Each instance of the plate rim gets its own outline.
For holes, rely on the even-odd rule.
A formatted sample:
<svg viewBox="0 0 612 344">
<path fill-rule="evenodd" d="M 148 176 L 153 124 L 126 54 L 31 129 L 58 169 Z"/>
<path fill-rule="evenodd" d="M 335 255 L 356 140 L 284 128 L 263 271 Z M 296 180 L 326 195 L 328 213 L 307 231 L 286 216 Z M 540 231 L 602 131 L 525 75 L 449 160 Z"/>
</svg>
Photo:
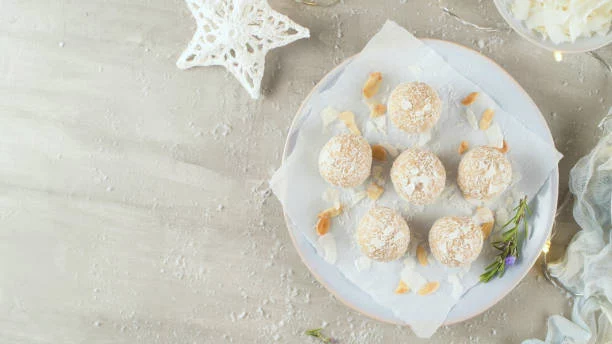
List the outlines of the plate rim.
<svg viewBox="0 0 612 344">
<path fill-rule="evenodd" d="M 311 274 L 326 290 L 347 307 L 370 318 L 384 323 L 409 327 L 410 325 L 401 321 L 394 321 L 380 317 L 367 311 L 357 307 L 346 299 L 326 283 L 323 278 L 310 267 L 298 245 L 296 238 L 290 229 L 291 224 L 283 207 L 283 215 L 288 232 L 295 250 L 303 263 Z M 510 81 L 514 83 L 518 90 L 525 95 L 528 100 L 538 111 L 538 118 L 542 123 L 546 129 L 550 141 L 554 144 L 554 140 L 550 128 L 538 106 L 518 82 L 503 68 L 495 61 L 479 52 L 457 43 L 439 39 L 431 38 L 417 38 L 424 42 L 438 42 L 451 45 L 478 55 L 486 60 L 507 76 Z M 302 110 L 315 91 L 339 69 L 345 66 L 356 57 L 360 54 L 358 53 L 344 59 L 341 63 L 337 65 L 324 75 L 310 91 L 297 109 L 287 133 L 283 149 L 281 163 L 285 163 L 287 158 L 287 152 L 289 144 L 297 122 L 301 117 Z M 442 326 L 453 325 L 473 318 L 485 312 L 506 297 L 524 279 L 534 266 L 540 255 L 537 255 L 513 285 L 480 310 L 459 318 L 452 321 L 445 320 Z M 554 214 L 557 208 L 559 188 L 559 169 L 557 164 L 549 177 L 552 182 L 552 206 L 553 220 L 550 225 L 546 227 L 546 232 L 544 237 L 549 238 L 554 224 Z M 547 240 L 538 248 L 541 251 Z"/>
</svg>

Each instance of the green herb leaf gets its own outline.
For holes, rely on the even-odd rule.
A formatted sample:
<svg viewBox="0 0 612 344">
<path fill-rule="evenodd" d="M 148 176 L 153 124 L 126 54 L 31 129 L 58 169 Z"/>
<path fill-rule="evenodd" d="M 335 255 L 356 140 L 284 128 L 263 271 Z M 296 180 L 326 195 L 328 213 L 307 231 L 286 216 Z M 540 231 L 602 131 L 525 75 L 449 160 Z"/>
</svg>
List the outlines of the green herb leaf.
<svg viewBox="0 0 612 344">
<path fill-rule="evenodd" d="M 515 261 L 519 259 L 521 252 L 520 253 L 519 239 L 521 224 L 523 224 L 523 243 L 528 240 L 528 236 L 529 230 L 528 225 L 527 216 L 532 214 L 527 202 L 527 198 L 525 197 L 520 200 L 518 205 L 514 208 L 515 214 L 501 229 L 505 230 L 502 234 L 502 240 L 496 241 L 491 243 L 492 247 L 499 251 L 493 262 L 485 268 L 485 270 L 480 276 L 480 281 L 486 283 L 495 277 L 502 277 L 509 266 L 514 264 Z M 507 258 L 515 257 L 509 261 L 506 267 Z"/>
<path fill-rule="evenodd" d="M 322 329 L 323 328 L 316 328 L 314 329 L 307 330 L 306 329 L 305 334 L 319 339 L 324 343 L 329 344 L 327 343 L 332 343 L 332 339 L 329 337 L 327 337 L 321 333 Z"/>
</svg>

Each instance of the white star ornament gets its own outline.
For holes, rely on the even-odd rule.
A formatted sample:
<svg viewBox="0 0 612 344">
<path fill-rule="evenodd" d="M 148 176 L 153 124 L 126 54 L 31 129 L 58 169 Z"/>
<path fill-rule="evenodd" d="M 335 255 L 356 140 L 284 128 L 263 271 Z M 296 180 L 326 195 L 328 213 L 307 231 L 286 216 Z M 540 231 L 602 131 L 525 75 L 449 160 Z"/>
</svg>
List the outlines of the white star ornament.
<svg viewBox="0 0 612 344">
<path fill-rule="evenodd" d="M 249 93 L 253 99 L 259 98 L 262 78 L 264 73 L 265 57 L 269 50 L 286 45 L 300 39 L 309 37 L 309 30 L 297 24 L 287 17 L 273 10 L 265 0 L 185 0 L 197 23 L 197 29 L 190 43 L 177 62 L 178 68 L 185 69 L 197 66 L 222 66 L 232 73 Z"/>
</svg>

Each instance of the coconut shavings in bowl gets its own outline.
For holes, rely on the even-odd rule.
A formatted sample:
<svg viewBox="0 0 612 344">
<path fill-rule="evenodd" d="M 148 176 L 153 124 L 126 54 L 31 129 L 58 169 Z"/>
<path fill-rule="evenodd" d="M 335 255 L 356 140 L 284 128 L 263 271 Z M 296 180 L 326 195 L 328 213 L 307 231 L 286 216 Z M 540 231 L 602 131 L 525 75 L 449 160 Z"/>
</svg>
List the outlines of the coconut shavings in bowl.
<svg viewBox="0 0 612 344">
<path fill-rule="evenodd" d="M 608 0 L 514 0 L 511 7 L 511 13 L 516 19 L 524 21 L 527 28 L 541 33 L 545 38 L 549 38 L 553 43 L 558 44 L 566 42 L 574 42 L 581 37 L 606 36 L 609 32 L 612 21 L 612 1 Z"/>
</svg>

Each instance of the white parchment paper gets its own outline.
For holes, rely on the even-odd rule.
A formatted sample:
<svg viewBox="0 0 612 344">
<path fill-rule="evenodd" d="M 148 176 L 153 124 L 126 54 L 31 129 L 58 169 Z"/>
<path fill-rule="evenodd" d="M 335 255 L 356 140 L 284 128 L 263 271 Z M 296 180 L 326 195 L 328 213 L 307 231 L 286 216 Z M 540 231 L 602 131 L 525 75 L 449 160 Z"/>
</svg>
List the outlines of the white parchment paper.
<svg viewBox="0 0 612 344">
<path fill-rule="evenodd" d="M 393 159 L 382 165 L 386 182 L 384 195 L 376 203 L 397 209 L 406 217 L 413 237 L 407 259 L 414 257 L 416 244 L 425 243 L 430 226 L 438 217 L 454 215 L 472 215 L 476 206 L 463 200 L 456 185 L 456 171 L 461 156 L 456 152 L 460 142 L 466 139 L 472 147 L 491 143 L 484 131 L 474 129 L 466 120 L 465 109 L 459 102 L 470 92 L 481 92 L 478 101 L 469 107 L 478 118 L 487 107 L 495 110 L 495 123 L 501 130 L 510 147 L 509 155 L 515 176 L 513 186 L 493 204 L 488 204 L 492 209 L 499 208 L 500 217 L 517 195 L 526 195 L 532 200 L 562 156 L 555 148 L 530 131 L 512 115 L 504 112 L 486 92 L 454 70 L 434 51 L 403 28 L 392 22 L 387 22 L 381 30 L 349 64 L 331 87 L 313 96 L 304 109 L 306 115 L 300 124 L 294 149 L 273 177 L 270 183 L 291 223 L 316 247 L 318 238 L 314 228 L 319 212 L 332 205 L 321 196 L 331 188 L 319 175 L 317 162 L 320 150 L 332 136 L 346 129 L 342 123 L 336 123 L 324 128 L 320 113 L 328 107 L 355 113 L 358 126 L 371 144 L 382 143 L 397 147 L 400 151 L 416 144 L 437 153 L 447 170 L 447 187 L 436 203 L 423 207 L 411 207 L 394 192 L 388 173 Z M 365 198 L 333 221 L 332 230 L 337 246 L 337 260 L 334 265 L 350 280 L 380 304 L 392 310 L 395 315 L 410 325 L 419 337 L 430 337 L 444 321 L 448 313 L 462 294 L 478 282 L 478 278 L 494 253 L 489 249 L 484 249 L 478 260 L 467 269 L 447 269 L 429 256 L 430 265 L 423 267 L 417 264 L 416 271 L 429 281 L 438 281 L 442 285 L 436 293 L 424 297 L 413 293 L 398 295 L 394 293 L 404 266 L 404 260 L 387 263 L 372 263 L 368 270 L 355 263 L 362 257 L 354 238 L 357 223 L 374 202 Z M 418 81 L 426 82 L 437 90 L 443 102 L 443 110 L 441 118 L 428 139 L 424 135 L 410 136 L 398 130 L 385 117 L 382 121 L 372 122 L 369 118 L 369 110 L 361 95 L 361 89 L 369 73 L 376 71 L 381 72 L 384 79 L 378 99 L 386 104 L 386 97 L 394 87 L 403 82 Z M 356 190 L 338 190 L 344 205 L 353 203 Z"/>
</svg>

